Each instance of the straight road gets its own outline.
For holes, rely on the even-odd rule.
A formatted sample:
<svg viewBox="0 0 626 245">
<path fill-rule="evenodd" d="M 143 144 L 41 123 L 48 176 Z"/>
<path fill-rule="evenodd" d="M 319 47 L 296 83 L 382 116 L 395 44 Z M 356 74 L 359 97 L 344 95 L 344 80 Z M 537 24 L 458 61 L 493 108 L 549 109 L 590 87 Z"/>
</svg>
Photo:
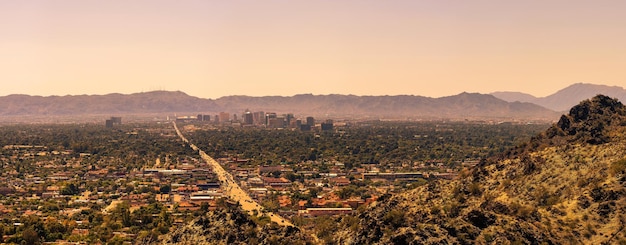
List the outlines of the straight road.
<svg viewBox="0 0 626 245">
<path fill-rule="evenodd" d="M 264 208 L 248 195 L 236 182 L 230 173 L 224 170 L 224 168 L 216 161 L 196 146 L 187 140 L 178 128 L 175 122 L 173 122 L 174 127 L 178 136 L 195 151 L 198 151 L 201 158 L 209 164 L 218 177 L 221 183 L 221 187 L 231 200 L 239 202 L 243 209 L 248 212 L 249 215 L 254 216 L 254 215 L 261 216 Z M 269 212 L 265 213 L 270 217 L 271 221 L 275 222 L 280 225 L 287 226 L 294 226 L 290 222 L 279 215 Z"/>
</svg>

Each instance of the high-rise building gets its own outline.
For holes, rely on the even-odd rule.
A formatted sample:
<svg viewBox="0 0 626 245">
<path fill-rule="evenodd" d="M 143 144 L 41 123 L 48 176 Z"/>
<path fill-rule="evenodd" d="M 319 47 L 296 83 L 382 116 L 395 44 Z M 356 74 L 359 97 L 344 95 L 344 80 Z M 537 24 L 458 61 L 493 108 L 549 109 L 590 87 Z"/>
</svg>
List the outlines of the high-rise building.
<svg viewBox="0 0 626 245">
<path fill-rule="evenodd" d="M 329 119 L 325 121 L 326 122 L 321 123 L 321 127 L 322 131 L 326 131 L 333 130 L 333 121 Z"/>
<path fill-rule="evenodd" d="M 285 119 L 285 126 L 287 127 L 291 127 L 292 122 L 294 118 L 294 115 L 290 113 L 284 115 Z"/>
<path fill-rule="evenodd" d="M 104 122 L 107 128 L 111 128 L 116 124 L 121 124 L 122 122 L 122 118 L 120 117 L 112 117 Z"/>
<path fill-rule="evenodd" d="M 316 126 L 315 125 L 315 121 L 314 117 L 307 117 L 306 120 L 306 124 L 312 127 Z"/>
<path fill-rule="evenodd" d="M 253 124 L 258 125 L 266 124 L 265 123 L 265 113 L 263 111 L 253 112 Z"/>
<path fill-rule="evenodd" d="M 281 117 L 270 118 L 269 121 L 268 127 L 271 128 L 284 128 L 285 124 L 285 118 L 281 116 Z"/>
<path fill-rule="evenodd" d="M 198 114 L 197 116 L 197 120 L 200 121 L 204 121 L 209 122 L 211 120 L 211 116 L 210 115 Z"/>
<path fill-rule="evenodd" d="M 229 122 L 230 120 L 230 114 L 226 112 L 220 112 L 219 115 L 220 122 Z"/>
<path fill-rule="evenodd" d="M 252 125 L 254 122 L 254 116 L 250 111 L 246 110 L 243 115 L 243 123 L 246 125 Z"/>
<path fill-rule="evenodd" d="M 265 116 L 265 125 L 268 126 L 270 125 L 270 120 L 276 118 L 277 118 L 277 114 L 275 113 L 266 113 Z"/>
</svg>

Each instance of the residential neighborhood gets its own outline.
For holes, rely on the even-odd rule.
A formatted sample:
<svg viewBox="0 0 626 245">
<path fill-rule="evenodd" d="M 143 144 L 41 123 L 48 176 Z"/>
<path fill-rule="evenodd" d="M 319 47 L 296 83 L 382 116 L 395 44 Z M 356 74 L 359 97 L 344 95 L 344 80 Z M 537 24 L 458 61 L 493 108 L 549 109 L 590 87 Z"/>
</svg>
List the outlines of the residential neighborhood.
<svg viewBox="0 0 626 245">
<path fill-rule="evenodd" d="M 73 126 L 31 126 L 20 132 L 20 126 L 5 128 L 4 134 L 9 135 L 14 131 L 27 139 L 23 144 L 4 144 L 1 152 L 0 193 L 0 204 L 2 241 L 18 243 L 26 238 L 28 227 L 36 227 L 39 223 L 43 228 L 35 232 L 41 241 L 103 243 L 115 241 L 122 242 L 140 239 L 152 241 L 208 211 L 218 209 L 226 202 L 242 200 L 239 205 L 247 205 L 247 199 L 234 199 L 228 192 L 234 183 L 262 208 L 258 209 L 259 219 L 276 220 L 277 216 L 291 223 L 306 227 L 307 219 L 353 213 L 385 195 L 413 188 L 438 179 L 454 179 L 463 168 L 478 164 L 478 159 L 466 158 L 459 160 L 444 159 L 406 160 L 395 162 L 347 162 L 336 157 L 305 156 L 299 161 L 291 161 L 290 153 L 285 154 L 282 161 L 268 161 L 251 158 L 225 150 L 215 155 L 217 164 L 231 176 L 227 183 L 220 179 L 215 168 L 177 137 L 172 121 L 166 121 L 156 123 L 125 125 L 117 124 L 112 127 L 101 125 L 88 125 L 83 129 L 77 129 Z M 209 150 L 210 155 L 216 153 L 207 142 L 198 142 L 199 132 L 230 132 L 244 135 L 265 132 L 270 134 L 288 132 L 296 137 L 308 137 L 317 141 L 339 137 L 370 128 L 366 126 L 348 128 L 344 123 L 328 132 L 317 130 L 298 132 L 298 129 L 248 128 L 177 121 L 181 124 L 184 133 L 192 136 L 189 141 L 201 143 L 196 148 Z M 424 142 L 412 136 L 411 142 Z M 8 135 L 4 142 L 13 142 Z M 439 128 L 435 132 L 449 133 Z"/>
</svg>

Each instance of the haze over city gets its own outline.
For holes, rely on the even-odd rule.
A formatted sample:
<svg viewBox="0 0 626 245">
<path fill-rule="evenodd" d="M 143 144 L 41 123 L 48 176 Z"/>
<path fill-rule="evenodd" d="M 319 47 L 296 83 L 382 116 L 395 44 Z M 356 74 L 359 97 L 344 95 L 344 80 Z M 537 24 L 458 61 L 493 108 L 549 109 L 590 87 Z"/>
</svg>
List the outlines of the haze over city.
<svg viewBox="0 0 626 245">
<path fill-rule="evenodd" d="M 503 0 L 364 0 L 256 1 L 166 0 L 97 1 L 75 0 L 0 0 L 0 244 L 289 244 L 626 244 L 626 99 L 626 31 L 626 1 L 536 0 L 523 1 Z"/>
<path fill-rule="evenodd" d="M 623 72 L 626 34 L 623 30 L 625 2 L 619 1 L 416 1 L 180 1 L 0 1 L 0 80 L 3 87 L 0 95 L 17 94 L 46 95 L 129 93 L 156 90 L 180 90 L 197 97 L 214 98 L 230 95 L 291 95 L 303 93 L 324 94 L 386 95 L 410 94 L 436 97 L 468 92 L 520 91 L 543 97 L 571 84 L 580 82 L 624 86 L 626 76 Z"/>
</svg>

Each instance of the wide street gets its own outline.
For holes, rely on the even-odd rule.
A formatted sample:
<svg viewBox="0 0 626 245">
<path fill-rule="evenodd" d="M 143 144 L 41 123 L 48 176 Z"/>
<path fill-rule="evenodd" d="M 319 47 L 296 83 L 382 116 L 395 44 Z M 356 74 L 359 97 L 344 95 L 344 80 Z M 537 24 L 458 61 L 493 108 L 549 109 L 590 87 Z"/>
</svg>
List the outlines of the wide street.
<svg viewBox="0 0 626 245">
<path fill-rule="evenodd" d="M 199 152 L 201 158 L 209 164 L 218 177 L 221 183 L 221 187 L 224 192 L 230 199 L 239 203 L 244 210 L 248 212 L 249 215 L 255 215 L 259 216 L 263 215 L 263 207 L 260 205 L 245 192 L 236 182 L 230 173 L 225 170 L 220 164 L 195 145 L 187 140 L 178 128 L 175 122 L 173 122 L 174 127 L 178 136 L 194 150 Z M 293 226 L 290 222 L 279 215 L 269 212 L 265 213 L 270 217 L 270 220 L 280 225 L 289 226 Z"/>
</svg>

